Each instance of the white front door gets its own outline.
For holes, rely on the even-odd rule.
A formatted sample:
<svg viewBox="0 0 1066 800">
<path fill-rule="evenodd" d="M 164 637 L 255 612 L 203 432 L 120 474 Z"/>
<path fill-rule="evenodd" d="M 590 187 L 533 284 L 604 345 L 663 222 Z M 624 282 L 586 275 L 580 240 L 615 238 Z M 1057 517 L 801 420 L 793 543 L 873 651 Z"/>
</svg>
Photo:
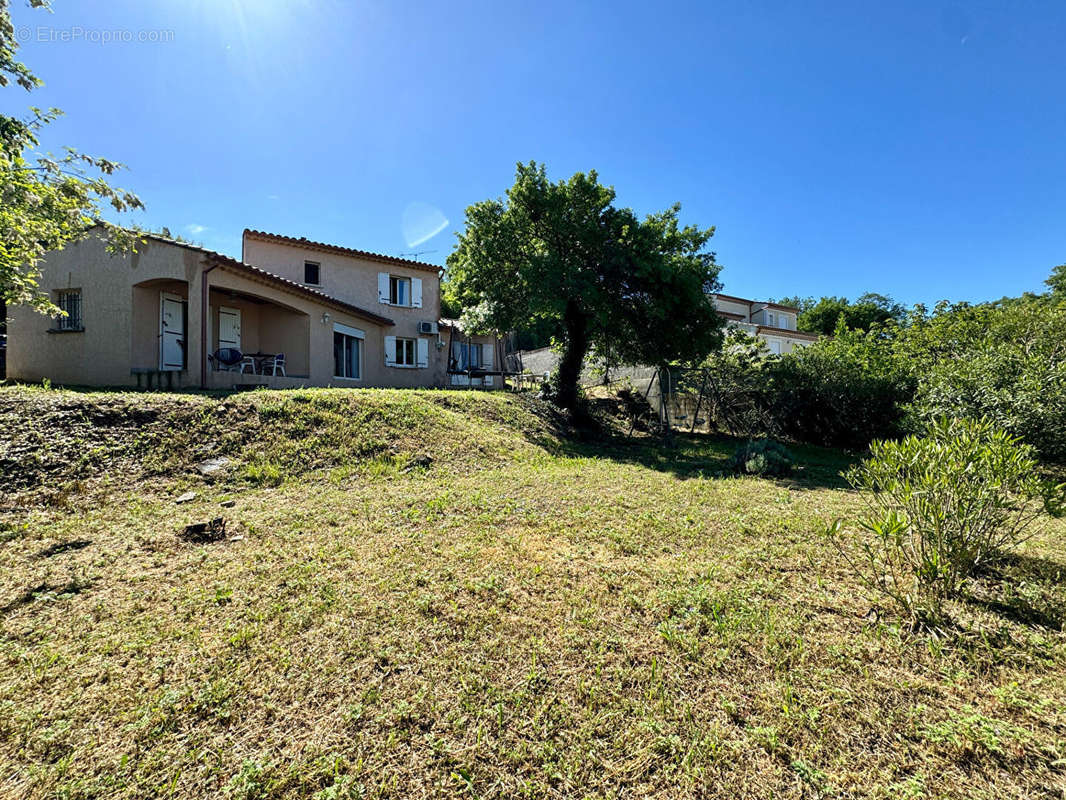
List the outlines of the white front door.
<svg viewBox="0 0 1066 800">
<path fill-rule="evenodd" d="M 241 349 L 241 310 L 225 307 L 219 307 L 218 314 L 218 349 L 227 348 Z"/>
<path fill-rule="evenodd" d="M 178 296 L 161 292 L 160 371 L 180 371 L 184 369 L 186 336 L 185 335 L 185 300 Z"/>
</svg>

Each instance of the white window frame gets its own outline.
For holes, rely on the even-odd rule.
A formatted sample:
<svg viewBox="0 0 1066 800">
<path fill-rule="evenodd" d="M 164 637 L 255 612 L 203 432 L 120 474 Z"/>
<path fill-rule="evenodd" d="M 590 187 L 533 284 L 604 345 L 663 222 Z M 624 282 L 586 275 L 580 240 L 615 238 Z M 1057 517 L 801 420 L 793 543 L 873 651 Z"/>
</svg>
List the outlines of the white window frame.
<svg viewBox="0 0 1066 800">
<path fill-rule="evenodd" d="M 395 341 L 396 349 L 394 356 L 393 365 L 400 368 L 416 368 L 418 357 L 417 351 L 418 347 L 416 338 L 401 337 L 396 337 Z M 400 355 L 401 345 L 405 358 L 402 360 L 394 357 Z M 409 350 L 410 362 L 405 361 Z"/>
<path fill-rule="evenodd" d="M 412 307 L 412 278 L 406 276 L 389 274 L 389 304 L 400 307 Z M 406 284 L 405 298 L 406 302 L 399 302 L 398 299 L 399 294 L 398 287 L 402 284 Z"/>
<path fill-rule="evenodd" d="M 334 335 L 339 334 L 354 340 L 358 349 L 358 355 L 359 375 L 355 377 L 338 375 L 333 376 L 334 380 L 357 382 L 362 381 L 362 374 L 364 370 L 365 347 L 364 349 L 365 332 L 359 329 L 339 323 L 334 323 L 333 328 Z M 334 355 L 334 372 L 336 367 L 335 353 Z"/>
<path fill-rule="evenodd" d="M 310 286 L 320 287 L 322 284 L 322 268 L 321 263 L 308 260 L 304 260 L 304 278 L 303 285 Z M 308 266 L 313 266 L 317 268 L 317 274 L 318 280 L 315 282 L 310 282 L 306 280 L 307 276 L 307 270 Z"/>
</svg>

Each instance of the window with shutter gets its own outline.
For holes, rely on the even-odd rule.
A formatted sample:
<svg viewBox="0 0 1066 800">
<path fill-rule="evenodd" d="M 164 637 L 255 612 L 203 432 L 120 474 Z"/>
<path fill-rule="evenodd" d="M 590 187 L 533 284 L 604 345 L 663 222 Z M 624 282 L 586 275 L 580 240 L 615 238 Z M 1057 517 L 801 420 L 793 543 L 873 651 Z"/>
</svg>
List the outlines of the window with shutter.
<svg viewBox="0 0 1066 800">
<path fill-rule="evenodd" d="M 389 301 L 392 305 L 403 306 L 411 306 L 411 278 L 396 276 L 390 276 L 390 290 Z"/>
<path fill-rule="evenodd" d="M 417 347 L 415 339 L 395 337 L 386 337 L 393 340 L 393 346 L 392 358 L 389 363 L 395 366 L 399 366 L 412 367 L 416 366 L 416 357 Z"/>
</svg>

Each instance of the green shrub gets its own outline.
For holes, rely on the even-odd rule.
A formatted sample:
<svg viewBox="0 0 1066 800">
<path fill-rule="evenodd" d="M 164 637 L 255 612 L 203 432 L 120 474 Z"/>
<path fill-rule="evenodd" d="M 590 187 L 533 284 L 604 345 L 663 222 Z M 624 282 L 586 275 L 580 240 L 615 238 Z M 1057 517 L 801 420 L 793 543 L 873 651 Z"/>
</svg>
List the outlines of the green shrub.
<svg viewBox="0 0 1066 800">
<path fill-rule="evenodd" d="M 914 396 L 915 380 L 904 363 L 894 355 L 878 332 L 847 331 L 841 328 L 833 338 L 822 340 L 783 356 L 770 370 L 769 401 L 779 434 L 794 440 L 828 446 L 865 448 L 873 439 L 894 437 L 903 434 L 907 405 Z"/>
<path fill-rule="evenodd" d="M 933 423 L 923 437 L 909 436 L 899 441 L 877 441 L 871 445 L 871 457 L 847 472 L 845 477 L 867 502 L 868 512 L 857 520 L 857 532 L 838 520 L 828 531 L 846 559 L 866 584 L 890 597 L 915 618 L 941 616 L 944 601 L 958 595 L 977 568 L 1016 546 L 1032 533 L 1032 523 L 1043 513 L 1060 514 L 1065 489 L 1040 479 L 1033 449 L 986 420 L 940 420 Z"/>
<path fill-rule="evenodd" d="M 245 477 L 250 483 L 261 486 L 269 486 L 276 487 L 281 485 L 284 480 L 284 476 L 279 466 L 273 463 L 267 462 L 255 463 L 247 465 L 245 469 Z"/>
<path fill-rule="evenodd" d="M 730 462 L 730 468 L 735 472 L 752 475 L 771 476 L 784 476 L 791 472 L 793 465 L 792 455 L 784 445 L 770 438 L 747 442 L 737 448 Z"/>
<path fill-rule="evenodd" d="M 702 408 L 714 429 L 736 436 L 753 438 L 775 434 L 777 427 L 772 403 L 768 395 L 769 376 L 776 359 L 771 356 L 765 342 L 737 329 L 728 334 L 723 349 L 713 354 L 704 363 L 705 374 L 695 375 L 686 373 L 682 389 L 693 395 L 703 393 Z"/>
<path fill-rule="evenodd" d="M 887 323 L 871 325 L 867 331 L 838 326 L 833 335 L 779 357 L 759 353 L 756 345 L 732 334 L 724 349 L 706 362 L 710 377 L 706 399 L 708 415 L 718 429 L 742 436 L 771 436 L 829 446 L 864 448 L 874 439 L 895 438 L 920 431 L 932 421 L 944 416 L 990 419 L 1007 432 L 1034 446 L 1042 459 L 1066 463 L 1066 295 L 1030 295 L 977 305 L 940 303 L 931 313 L 918 305 L 902 319 L 893 313 Z"/>
<path fill-rule="evenodd" d="M 930 317 L 917 317 L 894 346 L 918 377 L 918 390 L 910 409 L 916 426 L 943 415 L 978 417 L 989 417 L 1000 427 L 1033 445 L 1044 459 L 1066 462 L 1066 301 L 1036 297 L 975 306 L 961 304 L 954 306 L 940 305 Z"/>
</svg>

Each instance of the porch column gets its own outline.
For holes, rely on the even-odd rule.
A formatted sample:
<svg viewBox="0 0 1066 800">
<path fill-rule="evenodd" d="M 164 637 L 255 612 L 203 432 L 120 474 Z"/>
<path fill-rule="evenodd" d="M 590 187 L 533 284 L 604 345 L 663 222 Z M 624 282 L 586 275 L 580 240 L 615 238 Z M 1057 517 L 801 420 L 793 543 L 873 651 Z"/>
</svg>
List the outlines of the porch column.
<svg viewBox="0 0 1066 800">
<path fill-rule="evenodd" d="M 190 382 L 203 388 L 209 388 L 209 364 L 206 358 L 205 345 L 210 339 L 207 327 L 209 319 L 209 274 L 217 265 L 201 264 L 201 268 L 195 275 L 195 279 L 190 281 L 188 306 L 187 363 Z"/>
</svg>

